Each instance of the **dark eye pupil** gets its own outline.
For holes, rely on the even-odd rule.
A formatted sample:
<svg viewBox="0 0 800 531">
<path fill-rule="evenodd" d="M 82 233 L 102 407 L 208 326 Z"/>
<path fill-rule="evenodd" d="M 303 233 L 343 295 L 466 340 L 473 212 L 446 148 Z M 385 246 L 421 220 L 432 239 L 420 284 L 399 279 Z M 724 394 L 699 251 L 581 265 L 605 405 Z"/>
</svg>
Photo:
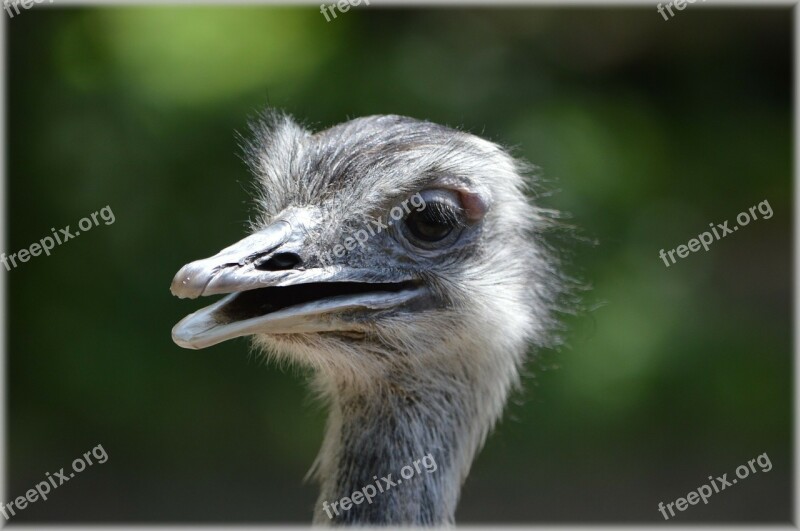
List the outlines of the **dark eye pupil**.
<svg viewBox="0 0 800 531">
<path fill-rule="evenodd" d="M 406 224 L 412 234 L 421 240 L 432 242 L 438 241 L 446 237 L 453 229 L 452 225 L 445 221 L 432 216 L 429 210 L 412 212 L 406 220 Z"/>
</svg>

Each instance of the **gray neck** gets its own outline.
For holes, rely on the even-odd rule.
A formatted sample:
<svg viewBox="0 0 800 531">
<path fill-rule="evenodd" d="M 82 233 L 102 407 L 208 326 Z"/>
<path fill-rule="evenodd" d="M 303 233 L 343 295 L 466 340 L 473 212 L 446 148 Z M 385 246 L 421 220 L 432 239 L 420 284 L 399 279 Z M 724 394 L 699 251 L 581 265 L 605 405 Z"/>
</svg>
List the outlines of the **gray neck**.
<svg viewBox="0 0 800 531">
<path fill-rule="evenodd" d="M 315 510 L 314 524 L 354 524 L 437 525 L 452 524 L 461 486 L 477 449 L 489 427 L 486 422 L 481 422 L 475 399 L 480 397 L 479 390 L 467 385 L 446 388 L 438 378 L 431 378 L 431 382 L 404 382 L 396 376 L 354 392 L 342 384 L 333 394 L 330 415 L 324 443 L 316 464 L 316 476 L 321 479 L 322 489 Z"/>
</svg>

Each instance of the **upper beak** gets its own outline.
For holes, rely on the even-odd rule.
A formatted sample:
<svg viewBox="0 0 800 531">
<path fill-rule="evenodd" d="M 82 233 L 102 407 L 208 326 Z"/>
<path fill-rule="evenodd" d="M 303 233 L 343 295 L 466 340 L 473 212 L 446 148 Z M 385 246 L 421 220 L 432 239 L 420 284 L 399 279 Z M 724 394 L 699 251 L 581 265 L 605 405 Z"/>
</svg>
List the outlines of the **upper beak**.
<svg viewBox="0 0 800 531">
<path fill-rule="evenodd" d="M 281 220 L 264 230 L 245 238 L 221 251 L 212 257 L 191 262 L 180 269 L 172 281 L 171 288 L 172 294 L 180 298 L 196 298 L 202 295 L 208 295 L 248 289 L 248 285 L 254 287 L 259 275 L 254 273 L 258 258 L 267 255 L 278 246 L 286 242 L 291 234 L 291 225 L 286 221 Z"/>
<path fill-rule="evenodd" d="M 196 349 L 207 347 L 232 338 L 258 333 L 273 334 L 333 331 L 355 326 L 352 319 L 346 320 L 347 316 L 397 308 L 421 296 L 425 291 L 409 271 L 389 268 L 372 269 L 352 268 L 342 265 L 322 267 L 307 267 L 320 262 L 309 255 L 304 243 L 307 232 L 299 220 L 280 220 L 266 228 L 224 249 L 212 257 L 192 262 L 180 269 L 171 284 L 171 292 L 181 298 L 195 298 L 206 295 L 229 294 L 218 302 L 185 317 L 172 329 L 172 338 L 179 346 Z M 275 257 L 288 254 L 297 258 L 288 262 Z"/>
</svg>

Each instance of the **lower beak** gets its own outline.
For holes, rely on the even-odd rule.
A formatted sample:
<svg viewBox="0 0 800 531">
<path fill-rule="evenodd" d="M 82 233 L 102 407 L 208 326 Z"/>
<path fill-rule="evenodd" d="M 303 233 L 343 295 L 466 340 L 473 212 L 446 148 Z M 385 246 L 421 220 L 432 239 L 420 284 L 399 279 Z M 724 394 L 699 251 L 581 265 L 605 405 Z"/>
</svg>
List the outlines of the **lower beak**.
<svg viewBox="0 0 800 531">
<path fill-rule="evenodd" d="M 183 267 L 173 279 L 171 293 L 183 299 L 215 294 L 229 294 L 217 302 L 185 317 L 172 330 L 173 341 L 181 347 L 195 349 L 205 348 L 229 339 L 254 334 L 282 334 L 311 333 L 365 329 L 378 316 L 390 311 L 398 311 L 423 297 L 426 291 L 410 272 L 401 270 L 351 268 L 341 265 L 306 269 L 299 257 L 303 256 L 302 241 L 295 236 L 305 234 L 305 230 L 295 231 L 289 221 L 278 221 L 264 230 L 249 236 L 209 258 L 193 262 Z M 291 253 L 298 257 L 297 263 L 285 269 L 265 267 L 274 255 Z M 306 257 L 306 263 L 319 263 Z"/>
</svg>

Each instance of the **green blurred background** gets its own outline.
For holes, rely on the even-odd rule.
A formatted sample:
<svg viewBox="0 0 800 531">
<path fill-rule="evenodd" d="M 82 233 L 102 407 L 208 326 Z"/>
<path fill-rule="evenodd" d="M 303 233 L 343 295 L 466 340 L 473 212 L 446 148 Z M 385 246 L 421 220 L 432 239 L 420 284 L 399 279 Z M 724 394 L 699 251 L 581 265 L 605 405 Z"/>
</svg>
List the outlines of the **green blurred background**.
<svg viewBox="0 0 800 531">
<path fill-rule="evenodd" d="M 360 7 L 327 23 L 317 7 L 139 7 L 30 10 L 8 20 L 9 189 L 8 252 L 14 252 L 109 204 L 117 218 L 113 225 L 103 225 L 8 273 L 9 331 L 8 500 L 100 443 L 110 456 L 13 519 L 18 522 L 309 522 L 317 487 L 301 482 L 321 442 L 325 412 L 307 397 L 302 373 L 265 365 L 249 355 L 245 339 L 197 352 L 180 349 L 169 338 L 173 323 L 205 303 L 171 298 L 168 285 L 181 264 L 217 251 L 242 235 L 250 210 L 249 183 L 233 131 L 245 131 L 247 118 L 267 104 L 289 111 L 316 129 L 366 114 L 399 113 L 465 128 L 515 148 L 517 153 L 538 165 L 554 193 L 541 203 L 570 212 L 586 243 L 567 244 L 572 271 L 594 287 L 583 300 L 588 311 L 569 320 L 568 346 L 530 362 L 524 392 L 516 394 L 501 425 L 481 453 L 463 490 L 458 522 L 663 522 L 657 507 L 767 451 L 773 466 L 675 517 L 676 522 L 788 521 L 791 516 L 791 213 L 791 9 L 705 9 L 696 3 L 666 23 L 652 6 L 635 9 L 412 9 Z M 656 255 L 766 199 L 775 213 L 667 269 Z"/>
</svg>

